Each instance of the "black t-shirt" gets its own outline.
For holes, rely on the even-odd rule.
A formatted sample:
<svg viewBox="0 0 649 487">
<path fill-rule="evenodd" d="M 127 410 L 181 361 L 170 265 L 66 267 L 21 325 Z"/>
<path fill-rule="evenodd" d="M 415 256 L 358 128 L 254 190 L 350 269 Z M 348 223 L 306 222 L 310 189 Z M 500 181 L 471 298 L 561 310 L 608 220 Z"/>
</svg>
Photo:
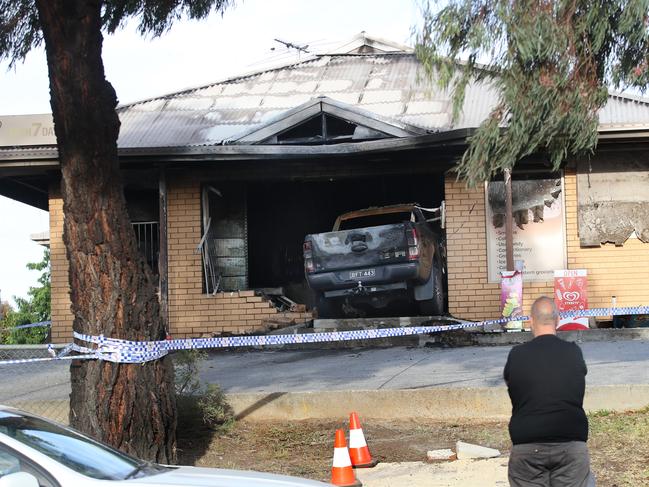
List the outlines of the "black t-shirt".
<svg viewBox="0 0 649 487">
<path fill-rule="evenodd" d="M 509 425 L 510 436 L 513 444 L 579 441 L 587 441 L 588 433 L 588 421 L 583 408 L 583 400 L 585 389 L 585 378 L 587 370 L 581 350 L 576 344 L 564 341 L 553 335 L 541 335 L 527 343 L 516 346 L 510 351 L 504 371 L 504 375 L 512 405 L 512 415 Z"/>
</svg>

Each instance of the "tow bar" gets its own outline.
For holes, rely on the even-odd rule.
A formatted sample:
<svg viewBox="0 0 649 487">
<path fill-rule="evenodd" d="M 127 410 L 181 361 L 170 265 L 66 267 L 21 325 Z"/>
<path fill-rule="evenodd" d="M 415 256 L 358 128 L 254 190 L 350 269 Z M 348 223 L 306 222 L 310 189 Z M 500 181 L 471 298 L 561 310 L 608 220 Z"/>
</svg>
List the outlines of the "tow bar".
<svg viewBox="0 0 649 487">
<path fill-rule="evenodd" d="M 358 295 L 367 295 L 370 293 L 369 292 L 365 286 L 363 286 L 362 281 L 359 280 L 357 285 L 358 286 L 352 289 L 353 294 Z"/>
</svg>

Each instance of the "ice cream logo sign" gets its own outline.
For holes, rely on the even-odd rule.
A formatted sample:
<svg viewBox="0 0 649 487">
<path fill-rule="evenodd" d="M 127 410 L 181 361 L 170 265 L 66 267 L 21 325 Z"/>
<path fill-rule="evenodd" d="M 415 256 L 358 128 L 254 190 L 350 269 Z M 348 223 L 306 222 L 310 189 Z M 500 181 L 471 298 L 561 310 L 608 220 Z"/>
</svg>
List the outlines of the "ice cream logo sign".
<svg viewBox="0 0 649 487">
<path fill-rule="evenodd" d="M 581 292 L 574 291 L 564 292 L 562 295 L 560 290 L 557 294 L 560 300 L 564 300 L 565 304 L 574 305 L 578 304 L 581 296 Z M 582 307 L 578 309 L 583 309 Z"/>
<path fill-rule="evenodd" d="M 587 270 L 556 270 L 554 273 L 554 280 L 555 302 L 559 311 L 573 311 L 587 309 L 588 305 L 587 292 Z M 575 317 L 560 320 L 558 329 L 563 330 L 567 330 L 588 329 L 588 317 Z"/>
</svg>

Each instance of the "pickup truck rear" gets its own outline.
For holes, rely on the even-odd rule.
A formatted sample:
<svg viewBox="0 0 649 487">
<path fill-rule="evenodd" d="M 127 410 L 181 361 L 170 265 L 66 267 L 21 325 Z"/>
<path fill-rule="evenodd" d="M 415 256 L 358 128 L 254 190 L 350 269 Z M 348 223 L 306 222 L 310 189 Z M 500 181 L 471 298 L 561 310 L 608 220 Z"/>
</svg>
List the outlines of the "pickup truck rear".
<svg viewBox="0 0 649 487">
<path fill-rule="evenodd" d="M 444 205 L 434 209 L 423 209 L 415 204 L 403 204 L 349 212 L 338 217 L 331 232 L 306 235 L 303 248 L 306 279 L 315 295 L 319 317 L 335 317 L 349 315 L 363 316 L 376 310 L 383 309 L 395 304 L 417 304 L 421 314 L 443 314 L 445 306 L 443 245 L 442 236 L 444 213 Z M 428 220 L 422 210 L 439 215 Z"/>
</svg>

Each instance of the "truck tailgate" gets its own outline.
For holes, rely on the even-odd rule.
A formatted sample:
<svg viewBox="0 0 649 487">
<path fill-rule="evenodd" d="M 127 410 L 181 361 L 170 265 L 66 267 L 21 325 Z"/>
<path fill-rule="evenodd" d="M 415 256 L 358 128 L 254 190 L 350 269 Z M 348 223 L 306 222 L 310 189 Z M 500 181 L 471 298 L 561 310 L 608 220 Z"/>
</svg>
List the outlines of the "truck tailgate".
<svg viewBox="0 0 649 487">
<path fill-rule="evenodd" d="M 406 224 L 393 224 L 380 226 L 311 235 L 307 237 L 312 243 L 315 273 L 367 268 L 389 263 L 394 263 L 407 260 Z"/>
</svg>

